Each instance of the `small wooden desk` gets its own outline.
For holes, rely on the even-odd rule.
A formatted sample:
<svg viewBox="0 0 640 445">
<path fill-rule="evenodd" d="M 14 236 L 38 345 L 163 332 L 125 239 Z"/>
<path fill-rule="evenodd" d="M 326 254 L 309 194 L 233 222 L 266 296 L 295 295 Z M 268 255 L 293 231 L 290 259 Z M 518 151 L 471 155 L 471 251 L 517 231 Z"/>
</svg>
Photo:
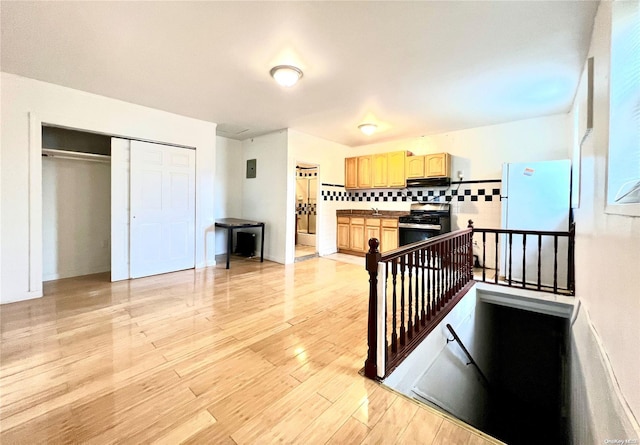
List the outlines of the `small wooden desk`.
<svg viewBox="0 0 640 445">
<path fill-rule="evenodd" d="M 260 257 L 260 261 L 263 262 L 264 246 L 264 237 L 265 223 L 235 218 L 224 218 L 215 220 L 215 226 L 227 229 L 227 248 L 226 269 L 229 269 L 230 265 L 230 257 L 233 246 L 233 230 L 240 228 L 261 227 L 261 238 Z"/>
</svg>

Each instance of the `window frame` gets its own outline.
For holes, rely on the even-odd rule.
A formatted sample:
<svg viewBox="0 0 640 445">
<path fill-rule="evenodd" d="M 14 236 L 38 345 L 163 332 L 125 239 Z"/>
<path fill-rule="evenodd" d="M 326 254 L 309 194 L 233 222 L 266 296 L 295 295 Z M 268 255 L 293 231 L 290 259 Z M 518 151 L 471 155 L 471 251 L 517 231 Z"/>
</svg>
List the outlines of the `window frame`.
<svg viewBox="0 0 640 445">
<path fill-rule="evenodd" d="M 616 7 L 625 2 L 618 0 L 612 1 L 611 20 L 611 32 L 609 62 L 609 92 L 608 96 L 609 118 L 607 123 L 608 129 L 607 154 L 607 159 L 605 175 L 605 213 L 615 215 L 619 215 L 636 217 L 640 217 L 640 203 L 619 204 L 610 202 L 610 193 L 612 185 L 610 180 L 611 174 L 612 153 L 611 134 L 611 80 L 613 76 L 612 70 L 613 66 L 612 62 L 614 50 L 613 47 L 614 43 L 615 11 Z M 640 0 L 637 0 L 637 6 L 636 12 L 640 17 Z M 640 165 L 638 171 L 638 179 L 640 182 Z M 640 157 L 640 144 L 638 147 L 638 154 Z"/>
</svg>

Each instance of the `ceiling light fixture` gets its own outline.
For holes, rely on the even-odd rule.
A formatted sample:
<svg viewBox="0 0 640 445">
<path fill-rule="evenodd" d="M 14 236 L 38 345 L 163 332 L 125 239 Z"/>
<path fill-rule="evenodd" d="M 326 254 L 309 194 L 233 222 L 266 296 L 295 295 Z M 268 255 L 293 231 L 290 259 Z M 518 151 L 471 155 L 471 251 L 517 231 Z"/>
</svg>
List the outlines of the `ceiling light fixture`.
<svg viewBox="0 0 640 445">
<path fill-rule="evenodd" d="M 270 74 L 278 84 L 284 87 L 290 87 L 296 84 L 301 77 L 303 76 L 303 72 L 298 68 L 294 66 L 288 65 L 279 65 L 274 67 L 270 70 Z"/>
<path fill-rule="evenodd" d="M 372 123 L 364 123 L 358 126 L 358 127 L 362 133 L 369 136 L 373 134 L 377 129 L 377 125 Z"/>
</svg>

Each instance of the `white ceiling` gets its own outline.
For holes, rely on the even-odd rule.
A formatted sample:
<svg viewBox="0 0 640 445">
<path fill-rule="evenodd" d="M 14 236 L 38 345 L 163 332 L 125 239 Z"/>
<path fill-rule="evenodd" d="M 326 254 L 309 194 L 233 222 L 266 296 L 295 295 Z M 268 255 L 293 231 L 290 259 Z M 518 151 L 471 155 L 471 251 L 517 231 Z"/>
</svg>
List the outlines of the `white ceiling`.
<svg viewBox="0 0 640 445">
<path fill-rule="evenodd" d="M 358 2 L 1 2 L 1 69 L 5 71 L 220 124 L 219 134 L 242 139 L 286 127 L 351 146 L 480 126 L 569 111 L 586 56 L 597 5 L 592 1 Z M 301 82 L 290 90 L 277 86 L 269 76 L 271 66 L 293 63 L 305 72 Z M 375 121 L 381 131 L 367 138 L 356 127 L 364 121 Z"/>
</svg>

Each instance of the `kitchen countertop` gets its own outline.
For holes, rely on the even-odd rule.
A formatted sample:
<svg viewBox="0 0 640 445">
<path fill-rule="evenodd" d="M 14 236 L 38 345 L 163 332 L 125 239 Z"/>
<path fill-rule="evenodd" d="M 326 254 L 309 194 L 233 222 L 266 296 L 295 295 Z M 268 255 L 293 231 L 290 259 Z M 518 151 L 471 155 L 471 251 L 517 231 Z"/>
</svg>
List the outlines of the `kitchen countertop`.
<svg viewBox="0 0 640 445">
<path fill-rule="evenodd" d="M 357 216 L 379 218 L 397 218 L 410 214 L 406 211 L 394 211 L 380 210 L 378 214 L 374 214 L 373 210 L 367 209 L 345 209 L 343 210 L 336 210 L 337 216 Z"/>
</svg>

